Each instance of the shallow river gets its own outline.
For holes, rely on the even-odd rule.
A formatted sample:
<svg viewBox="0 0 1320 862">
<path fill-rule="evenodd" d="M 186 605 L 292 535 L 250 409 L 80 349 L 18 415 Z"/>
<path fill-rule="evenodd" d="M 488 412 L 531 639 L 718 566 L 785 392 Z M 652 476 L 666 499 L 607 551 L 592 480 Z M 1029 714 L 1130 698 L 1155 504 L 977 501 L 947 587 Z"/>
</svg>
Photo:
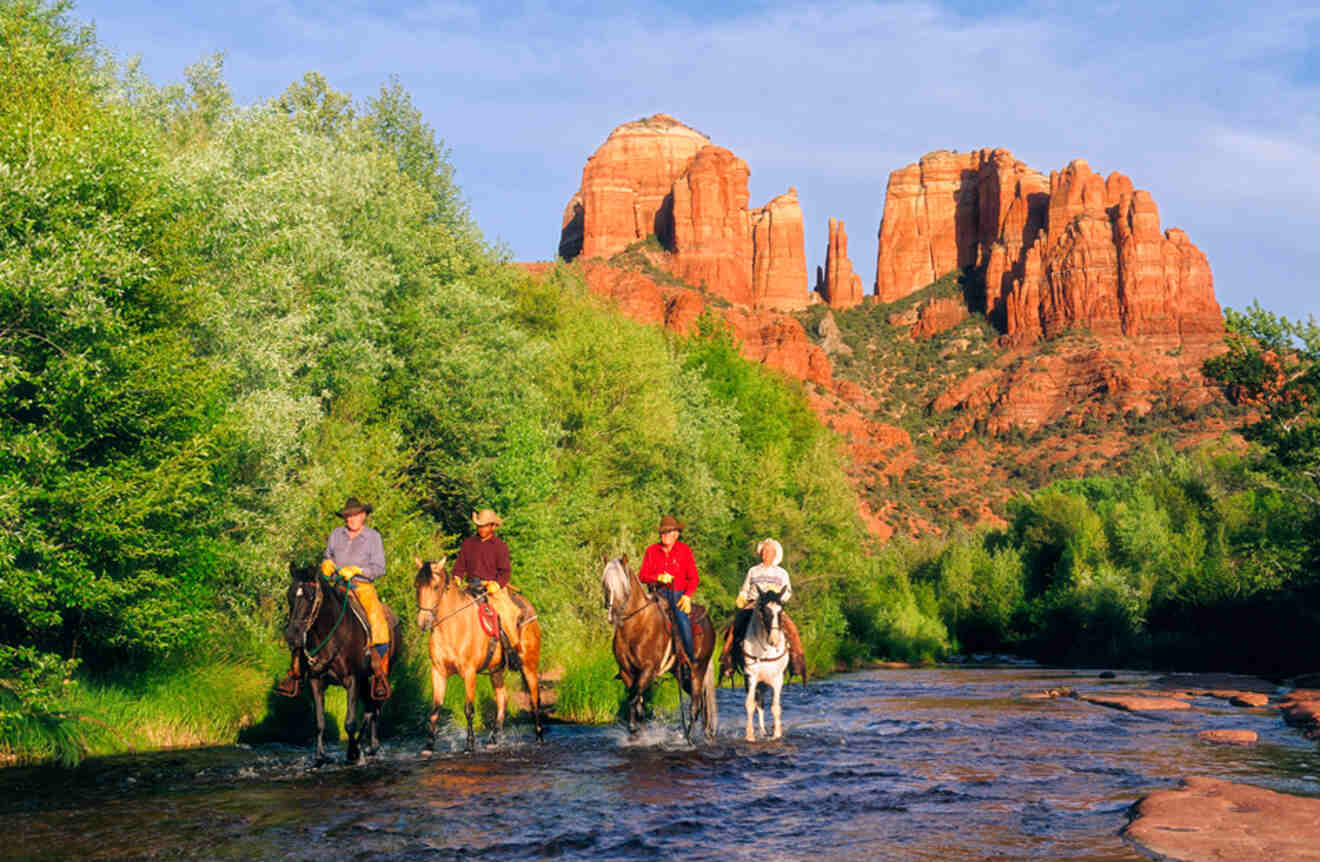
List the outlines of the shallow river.
<svg viewBox="0 0 1320 862">
<path fill-rule="evenodd" d="M 539 746 L 526 725 L 515 723 L 500 747 L 464 755 L 456 727 L 445 737 L 451 750 L 421 761 L 421 739 L 393 738 L 369 765 L 310 768 L 309 750 L 282 746 L 218 748 L 96 760 L 70 772 L 14 768 L 0 771 L 0 809 L 7 827 L 0 857 L 31 859 L 542 859 L 917 859 L 1142 859 L 1118 835 L 1130 805 L 1148 791 L 1174 786 L 1183 775 L 1211 775 L 1256 783 L 1276 790 L 1320 796 L 1320 749 L 1285 726 L 1276 713 L 1241 709 L 1206 698 L 1184 712 L 1134 715 L 1068 698 L 1023 700 L 1022 693 L 1064 685 L 1085 694 L 1141 685 L 1149 676 L 1127 672 L 1108 682 L 1088 670 L 946 669 L 854 672 L 786 691 L 785 740 L 745 744 L 741 692 L 723 688 L 719 697 L 721 729 L 714 743 L 684 744 L 675 723 L 660 718 L 632 739 L 622 728 L 551 725 Z M 1219 727 L 1255 729 L 1261 742 L 1250 748 L 1212 746 L 1194 739 L 1196 730 Z"/>
</svg>

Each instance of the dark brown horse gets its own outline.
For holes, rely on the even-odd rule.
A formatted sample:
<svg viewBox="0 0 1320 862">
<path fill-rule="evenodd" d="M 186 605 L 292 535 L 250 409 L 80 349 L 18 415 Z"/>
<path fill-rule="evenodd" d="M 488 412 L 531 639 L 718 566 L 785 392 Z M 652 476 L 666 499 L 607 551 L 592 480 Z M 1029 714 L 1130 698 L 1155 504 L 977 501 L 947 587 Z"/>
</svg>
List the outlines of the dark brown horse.
<svg viewBox="0 0 1320 862">
<path fill-rule="evenodd" d="M 317 764 L 326 762 L 323 738 L 325 721 L 324 692 L 327 685 L 339 685 L 347 691 L 345 726 L 347 737 L 346 760 L 351 763 L 365 760 L 359 741 L 364 734 L 369 742 L 365 754 L 373 754 L 379 749 L 378 730 L 379 711 L 383 703 L 372 698 L 370 649 L 370 637 L 349 608 L 346 594 L 321 574 L 319 566 L 298 569 L 290 564 L 291 583 L 287 592 L 289 614 L 284 636 L 291 650 L 301 651 L 301 662 L 314 704 L 317 729 L 315 755 Z M 400 643 L 398 617 L 386 606 L 390 635 L 388 657 L 391 668 Z"/>
<path fill-rule="evenodd" d="M 423 631 L 430 631 L 429 646 L 432 686 L 432 706 L 429 718 L 429 737 L 422 754 L 428 755 L 433 751 L 448 677 L 457 673 L 464 679 L 467 750 L 473 750 L 475 743 L 473 727 L 476 680 L 479 673 L 488 673 L 495 693 L 497 716 L 490 740 L 497 741 L 502 730 L 508 696 L 504 684 L 505 660 L 499 638 L 495 636 L 492 621 L 483 622 L 481 614 L 484 605 L 448 572 L 445 563 L 415 561 L 419 567 L 415 582 L 419 610 L 418 625 Z M 523 609 L 523 621 L 518 636 L 522 678 L 529 697 L 537 740 L 542 740 L 544 732 L 540 698 L 538 665 L 541 646 L 541 629 L 534 608 L 520 596 L 514 599 Z"/>
<path fill-rule="evenodd" d="M 715 640 L 714 627 L 704 607 L 698 604 L 692 606 L 693 641 L 696 653 L 690 678 L 680 673 L 677 656 L 678 647 L 667 623 L 668 614 L 660 600 L 648 592 L 628 566 L 627 556 L 606 561 L 602 577 L 604 603 L 614 629 L 613 648 L 622 681 L 627 689 L 629 731 L 636 733 L 642 714 L 642 702 L 646 689 L 665 672 L 673 671 L 682 691 L 689 695 L 689 714 L 684 714 L 680 698 L 680 712 L 686 737 L 690 740 L 698 718 L 703 718 L 706 737 L 711 740 L 718 730 L 718 713 L 715 696 L 713 656 Z"/>
</svg>

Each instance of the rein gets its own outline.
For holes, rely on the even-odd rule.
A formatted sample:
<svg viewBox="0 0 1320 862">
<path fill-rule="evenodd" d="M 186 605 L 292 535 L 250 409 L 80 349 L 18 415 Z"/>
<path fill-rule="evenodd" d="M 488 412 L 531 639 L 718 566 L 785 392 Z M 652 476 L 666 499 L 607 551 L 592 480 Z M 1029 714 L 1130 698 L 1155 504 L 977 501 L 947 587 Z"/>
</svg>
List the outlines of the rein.
<svg viewBox="0 0 1320 862">
<path fill-rule="evenodd" d="M 436 613 L 437 604 L 430 607 L 419 607 L 419 611 L 430 615 L 432 619 L 432 626 L 437 629 L 440 624 L 456 615 L 464 610 L 477 604 L 476 599 L 469 599 L 469 601 L 443 616 L 437 618 Z"/>
<path fill-rule="evenodd" d="M 330 631 L 316 648 L 308 649 L 304 642 L 304 650 L 310 658 L 314 656 L 330 642 L 345 617 L 349 600 L 346 593 L 341 603 L 340 613 Z M 323 594 L 320 587 L 318 589 L 312 612 L 308 616 L 308 621 L 304 631 L 304 639 L 309 632 L 319 613 L 323 600 Z M 331 590 L 335 589 L 324 575 L 318 576 L 322 588 Z"/>
</svg>

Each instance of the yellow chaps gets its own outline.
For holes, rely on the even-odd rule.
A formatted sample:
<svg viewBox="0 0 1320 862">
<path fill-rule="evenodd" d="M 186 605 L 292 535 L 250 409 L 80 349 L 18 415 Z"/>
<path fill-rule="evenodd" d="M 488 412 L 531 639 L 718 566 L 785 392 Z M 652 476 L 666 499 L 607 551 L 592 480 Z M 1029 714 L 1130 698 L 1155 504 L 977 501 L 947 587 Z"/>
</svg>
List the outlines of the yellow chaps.
<svg viewBox="0 0 1320 862">
<path fill-rule="evenodd" d="M 377 594 L 374 584 L 356 579 L 353 583 L 353 590 L 361 603 L 368 618 L 371 630 L 371 640 L 373 646 L 389 643 L 390 637 L 388 622 L 382 605 Z"/>
<path fill-rule="evenodd" d="M 518 620 L 521 612 L 510 596 L 509 592 L 505 587 L 487 594 L 489 603 L 499 617 L 505 634 L 513 646 L 517 647 L 520 641 L 519 636 Z"/>
</svg>

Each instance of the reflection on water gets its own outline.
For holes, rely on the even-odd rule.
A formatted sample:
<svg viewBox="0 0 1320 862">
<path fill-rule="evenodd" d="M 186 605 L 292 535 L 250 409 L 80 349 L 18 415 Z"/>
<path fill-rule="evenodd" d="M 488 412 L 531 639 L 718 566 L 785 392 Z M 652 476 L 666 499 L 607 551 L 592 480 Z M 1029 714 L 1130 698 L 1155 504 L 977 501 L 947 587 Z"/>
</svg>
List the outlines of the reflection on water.
<svg viewBox="0 0 1320 862">
<path fill-rule="evenodd" d="M 744 743 L 741 691 L 720 690 L 723 730 L 713 744 L 685 746 L 675 727 L 655 723 L 633 738 L 620 728 L 552 726 L 539 746 L 528 728 L 516 726 L 499 749 L 420 759 L 421 738 L 389 740 L 384 754 L 363 767 L 332 766 L 310 771 L 308 751 L 281 746 L 211 749 L 98 760 L 73 771 L 18 769 L 0 770 L 0 809 L 11 829 L 0 855 L 12 858 L 391 859 L 644 858 L 799 859 L 1141 859 L 1117 836 L 1135 799 L 1194 774 L 1223 776 L 1289 792 L 1320 795 L 1320 753 L 1270 712 L 1227 707 L 1221 701 L 1197 700 L 1193 711 L 1134 715 L 1067 698 L 1032 701 L 1018 695 L 1055 686 L 1100 692 L 1107 684 L 1090 673 L 1023 669 L 872 670 L 785 691 L 786 739 L 777 743 Z M 1223 727 L 1255 729 L 1262 741 L 1253 748 L 1211 746 L 1194 739 L 1197 730 Z M 1150 677 L 1123 673 L 1119 682 L 1140 685 Z"/>
</svg>

